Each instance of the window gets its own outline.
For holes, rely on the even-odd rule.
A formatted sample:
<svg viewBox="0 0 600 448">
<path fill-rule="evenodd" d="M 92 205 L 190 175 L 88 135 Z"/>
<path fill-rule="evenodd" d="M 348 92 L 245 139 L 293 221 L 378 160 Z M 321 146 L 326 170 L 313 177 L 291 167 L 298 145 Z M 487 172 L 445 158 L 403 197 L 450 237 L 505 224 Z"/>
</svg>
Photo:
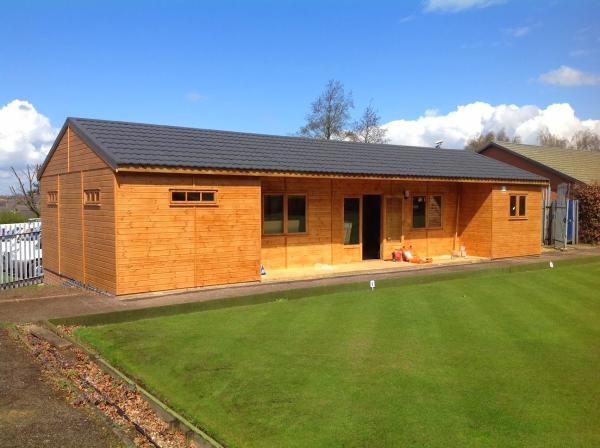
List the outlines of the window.
<svg viewBox="0 0 600 448">
<path fill-rule="evenodd" d="M 413 228 L 418 229 L 430 228 L 431 229 L 442 228 L 442 206 L 443 200 L 441 195 L 431 195 L 429 196 L 421 195 L 413 197 Z"/>
<path fill-rule="evenodd" d="M 526 195 L 510 195 L 510 207 L 509 211 L 510 217 L 526 217 Z"/>
<path fill-rule="evenodd" d="M 263 214 L 263 234 L 281 234 L 284 232 L 283 225 L 283 195 L 264 195 Z"/>
<path fill-rule="evenodd" d="M 84 205 L 100 205 L 100 190 L 98 189 L 88 189 L 84 190 Z"/>
<path fill-rule="evenodd" d="M 306 232 L 306 196 L 302 195 L 287 195 L 287 233 L 302 233 Z"/>
<path fill-rule="evenodd" d="M 306 233 L 307 226 L 306 219 L 307 214 L 306 195 L 300 194 L 266 194 L 263 198 L 263 234 L 268 235 Z"/>
<path fill-rule="evenodd" d="M 173 191 L 171 194 L 171 201 L 174 202 L 185 202 L 186 200 L 186 194 L 185 192 Z"/>
<path fill-rule="evenodd" d="M 58 203 L 58 191 L 49 191 L 47 194 L 47 204 L 50 205 L 57 205 Z"/>
<path fill-rule="evenodd" d="M 360 215 L 360 198 L 344 198 L 344 244 L 347 245 L 359 244 L 360 240 L 359 237 Z"/>
<path fill-rule="evenodd" d="M 191 190 L 187 191 L 177 190 L 171 190 L 171 204 L 174 205 L 203 206 L 212 205 L 216 205 L 216 191 L 211 191 Z"/>
<path fill-rule="evenodd" d="M 189 202 L 197 202 L 201 201 L 201 192 L 197 192 L 193 191 L 195 192 L 187 192 L 186 195 L 186 200 Z"/>
<path fill-rule="evenodd" d="M 426 228 L 426 196 L 413 196 L 413 228 Z"/>
</svg>

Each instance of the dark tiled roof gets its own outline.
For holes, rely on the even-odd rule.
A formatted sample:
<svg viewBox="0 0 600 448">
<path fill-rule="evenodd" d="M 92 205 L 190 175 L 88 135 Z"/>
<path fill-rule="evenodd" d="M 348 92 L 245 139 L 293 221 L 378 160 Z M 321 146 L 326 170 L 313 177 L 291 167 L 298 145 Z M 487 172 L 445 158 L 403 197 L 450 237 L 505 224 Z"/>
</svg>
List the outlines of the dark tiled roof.
<svg viewBox="0 0 600 448">
<path fill-rule="evenodd" d="M 230 169 L 380 176 L 402 176 L 517 180 L 545 180 L 539 176 L 469 151 L 392 145 L 366 144 L 338 141 L 326 141 L 298 137 L 265 135 L 124 122 L 76 118 L 68 118 L 67 123 L 114 168 L 125 165 L 180 167 L 212 169 Z"/>
</svg>

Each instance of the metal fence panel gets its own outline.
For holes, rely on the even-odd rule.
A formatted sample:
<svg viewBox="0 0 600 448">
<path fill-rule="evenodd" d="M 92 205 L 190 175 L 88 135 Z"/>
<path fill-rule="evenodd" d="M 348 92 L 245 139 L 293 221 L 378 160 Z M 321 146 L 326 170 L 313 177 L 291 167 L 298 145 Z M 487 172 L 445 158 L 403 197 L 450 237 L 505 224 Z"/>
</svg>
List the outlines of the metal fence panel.
<svg viewBox="0 0 600 448">
<path fill-rule="evenodd" d="M 7 289 L 39 283 L 43 280 L 42 255 L 41 226 L 41 222 L 37 221 L 30 221 L 32 222 L 13 224 L 6 224 L 0 225 L 0 243 L 1 247 L 0 266 L 0 289 Z"/>
<path fill-rule="evenodd" d="M 553 234 L 554 246 L 565 250 L 567 242 L 567 233 L 568 199 L 568 184 L 563 183 L 558 185 L 557 190 L 557 196 L 553 206 Z"/>
</svg>

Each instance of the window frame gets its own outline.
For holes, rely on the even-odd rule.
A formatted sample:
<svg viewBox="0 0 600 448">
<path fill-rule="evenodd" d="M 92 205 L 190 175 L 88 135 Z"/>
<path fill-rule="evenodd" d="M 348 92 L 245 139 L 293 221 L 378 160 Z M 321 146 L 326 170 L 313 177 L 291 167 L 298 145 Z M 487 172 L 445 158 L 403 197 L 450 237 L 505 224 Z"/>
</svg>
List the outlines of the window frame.
<svg viewBox="0 0 600 448">
<path fill-rule="evenodd" d="M 261 235 L 266 237 L 277 236 L 288 236 L 307 235 L 309 232 L 309 195 L 305 192 L 287 192 L 274 191 L 270 192 L 263 192 L 261 199 Z M 282 232 L 278 233 L 265 233 L 264 225 L 265 219 L 265 196 L 282 196 L 283 204 L 282 217 L 283 223 L 282 228 Z M 289 232 L 288 227 L 289 216 L 288 215 L 288 196 L 300 196 L 304 197 L 305 203 L 305 230 L 302 232 Z"/>
<path fill-rule="evenodd" d="M 218 189 L 178 189 L 169 189 L 169 202 L 171 206 L 180 207 L 214 207 L 218 206 Z M 181 201 L 177 201 L 173 200 L 173 193 L 184 193 L 186 199 Z M 188 193 L 200 193 L 200 200 L 196 201 L 192 200 L 188 200 Z M 208 201 L 204 201 L 203 197 L 205 193 L 210 193 L 214 194 L 213 200 Z"/>
<path fill-rule="evenodd" d="M 363 209 L 363 197 L 360 195 L 351 195 L 349 196 L 344 196 L 342 199 L 342 247 L 347 248 L 357 247 L 362 245 Z M 346 199 L 356 199 L 359 201 L 359 205 L 358 230 L 358 242 L 345 244 L 345 230 L 344 226 L 345 220 L 345 203 Z"/>
<path fill-rule="evenodd" d="M 528 205 L 528 201 L 527 196 L 529 195 L 522 193 L 511 193 L 509 196 L 509 202 L 508 206 L 509 210 L 509 220 L 524 220 L 528 219 L 527 211 Z M 522 198 L 525 202 L 525 210 L 523 214 L 520 213 L 520 203 Z M 515 200 L 515 213 L 513 216 L 512 211 L 511 201 L 514 196 Z"/>
<path fill-rule="evenodd" d="M 47 205 L 50 206 L 54 206 L 58 205 L 59 201 L 59 194 L 58 190 L 52 190 L 47 192 Z"/>
<path fill-rule="evenodd" d="M 101 203 L 101 188 L 88 188 L 83 190 L 83 205 L 89 207 L 100 207 Z"/>
<path fill-rule="evenodd" d="M 410 221 L 411 223 L 411 229 L 416 231 L 429 230 L 443 230 L 444 226 L 444 219 L 445 195 L 442 193 L 416 193 L 411 195 L 409 205 L 410 203 L 411 217 Z M 414 227 L 414 213 L 413 202 L 415 197 L 425 197 L 425 226 L 421 227 Z M 432 197 L 437 196 L 441 198 L 440 211 L 440 226 L 431 226 L 429 222 L 429 205 Z"/>
</svg>

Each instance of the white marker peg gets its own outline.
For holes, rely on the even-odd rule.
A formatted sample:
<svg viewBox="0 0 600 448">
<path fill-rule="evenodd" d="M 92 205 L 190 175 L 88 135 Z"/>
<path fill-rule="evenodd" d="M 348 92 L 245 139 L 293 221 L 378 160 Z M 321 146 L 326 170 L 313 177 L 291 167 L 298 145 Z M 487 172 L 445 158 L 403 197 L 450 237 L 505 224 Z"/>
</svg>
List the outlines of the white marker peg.
<svg viewBox="0 0 600 448">
<path fill-rule="evenodd" d="M 552 261 L 549 262 L 549 267 L 552 268 L 554 267 L 554 265 Z"/>
<path fill-rule="evenodd" d="M 371 290 L 374 290 L 376 285 L 375 282 L 375 280 L 371 280 L 370 282 L 370 286 Z"/>
</svg>

